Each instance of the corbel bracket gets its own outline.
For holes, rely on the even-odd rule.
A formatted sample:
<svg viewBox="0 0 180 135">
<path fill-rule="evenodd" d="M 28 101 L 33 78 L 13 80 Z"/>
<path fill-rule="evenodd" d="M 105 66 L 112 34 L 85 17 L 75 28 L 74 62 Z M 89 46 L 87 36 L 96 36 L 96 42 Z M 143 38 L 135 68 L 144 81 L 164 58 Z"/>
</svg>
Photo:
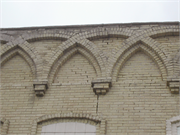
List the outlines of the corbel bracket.
<svg viewBox="0 0 180 135">
<path fill-rule="evenodd" d="M 93 87 L 93 92 L 97 95 L 105 95 L 109 90 L 112 85 L 112 79 L 110 78 L 99 78 L 97 79 L 92 81 L 91 83 L 92 89 Z"/>
<path fill-rule="evenodd" d="M 46 81 L 34 81 L 33 85 L 36 96 L 40 97 L 44 96 L 45 93 L 48 88 L 48 82 Z"/>
<path fill-rule="evenodd" d="M 169 87 L 172 94 L 179 94 L 180 82 L 180 80 L 178 79 L 169 79 L 167 82 L 167 86 Z"/>
</svg>

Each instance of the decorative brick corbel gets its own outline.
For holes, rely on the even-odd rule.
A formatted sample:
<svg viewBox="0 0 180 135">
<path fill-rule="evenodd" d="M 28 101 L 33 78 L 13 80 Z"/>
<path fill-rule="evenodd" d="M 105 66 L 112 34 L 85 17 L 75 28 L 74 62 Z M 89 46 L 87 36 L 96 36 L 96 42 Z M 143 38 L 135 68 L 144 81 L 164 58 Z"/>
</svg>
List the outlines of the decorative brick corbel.
<svg viewBox="0 0 180 135">
<path fill-rule="evenodd" d="M 44 96 L 45 93 L 48 88 L 48 82 L 46 81 L 34 81 L 33 85 L 34 87 L 34 89 L 36 96 L 40 97 Z"/>
<path fill-rule="evenodd" d="M 180 82 L 180 80 L 178 79 L 168 79 L 167 84 L 168 88 L 169 87 L 172 94 L 179 94 Z"/>
<path fill-rule="evenodd" d="M 99 78 L 97 79 L 92 81 L 91 83 L 93 90 L 96 95 L 105 95 L 109 90 L 112 85 L 112 79 L 110 78 Z"/>
</svg>

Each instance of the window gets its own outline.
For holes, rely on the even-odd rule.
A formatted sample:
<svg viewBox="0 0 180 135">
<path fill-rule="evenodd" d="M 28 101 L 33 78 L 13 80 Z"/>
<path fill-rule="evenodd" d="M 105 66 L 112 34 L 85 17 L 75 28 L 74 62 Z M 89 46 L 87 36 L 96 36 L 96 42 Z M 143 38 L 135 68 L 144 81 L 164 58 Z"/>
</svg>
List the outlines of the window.
<svg viewBox="0 0 180 135">
<path fill-rule="evenodd" d="M 180 126 L 178 127 L 177 128 L 177 135 L 180 135 Z"/>
<path fill-rule="evenodd" d="M 166 121 L 166 135 L 180 135 L 180 114 L 179 116 L 173 117 L 170 119 Z"/>
<path fill-rule="evenodd" d="M 65 122 L 61 123 L 57 123 L 48 125 L 42 127 L 41 135 L 96 135 L 96 126 L 91 125 L 86 123 L 85 125 L 85 123 L 73 122 Z"/>
<path fill-rule="evenodd" d="M 96 115 L 87 114 L 81 113 L 59 113 L 55 114 L 51 114 L 40 116 L 40 117 L 35 119 L 32 123 L 30 134 L 31 135 L 36 135 L 34 134 L 43 135 L 99 135 L 101 134 L 105 135 L 106 133 L 106 120 L 101 118 Z"/>
</svg>

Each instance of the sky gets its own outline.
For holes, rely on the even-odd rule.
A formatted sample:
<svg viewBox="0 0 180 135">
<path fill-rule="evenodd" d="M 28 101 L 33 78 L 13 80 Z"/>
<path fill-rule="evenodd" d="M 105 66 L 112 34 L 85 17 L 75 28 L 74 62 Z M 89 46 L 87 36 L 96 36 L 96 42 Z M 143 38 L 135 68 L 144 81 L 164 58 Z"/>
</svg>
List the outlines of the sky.
<svg viewBox="0 0 180 135">
<path fill-rule="evenodd" d="M 127 1 L 121 0 L 85 0 L 81 1 L 77 0 L 73 0 L 69 1 L 69 0 L 64 1 L 60 0 L 4 0 L 0 0 L 0 28 L 24 27 L 47 26 L 53 26 L 76 25 L 98 24 L 121 23 L 146 22 L 169 22 L 180 21 L 180 0 L 145 0 L 141 1 L 133 0 L 125 0 Z"/>
</svg>

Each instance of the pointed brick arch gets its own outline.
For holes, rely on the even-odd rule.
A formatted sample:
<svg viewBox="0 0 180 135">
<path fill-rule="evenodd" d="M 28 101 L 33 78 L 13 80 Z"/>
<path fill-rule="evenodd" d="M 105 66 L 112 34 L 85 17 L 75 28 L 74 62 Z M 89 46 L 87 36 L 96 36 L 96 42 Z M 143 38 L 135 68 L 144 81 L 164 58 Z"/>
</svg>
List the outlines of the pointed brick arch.
<svg viewBox="0 0 180 135">
<path fill-rule="evenodd" d="M 5 56 L 8 52 L 12 52 L 10 51 L 17 49 L 15 48 L 19 48 L 29 56 L 32 60 L 33 61 L 36 68 L 36 76 L 35 80 L 42 79 L 39 77 L 41 77 L 40 73 L 41 75 L 43 65 L 42 64 L 42 58 L 40 57 L 38 57 L 38 53 L 37 50 L 30 46 L 30 44 L 26 41 L 25 41 L 20 37 L 13 42 L 15 43 L 9 42 L 6 44 L 6 48 L 4 48 L 0 55 L 1 57 Z M 19 43 L 21 44 L 18 44 Z"/>
<path fill-rule="evenodd" d="M 101 27 L 93 29 L 93 30 L 80 33 L 77 35 L 77 39 L 81 39 L 85 38 L 90 39 L 107 36 L 114 35 L 122 36 L 127 38 L 122 44 L 123 44 L 123 47 L 121 48 L 119 47 L 115 52 L 114 51 L 115 55 L 110 61 L 109 67 L 110 68 L 106 69 L 107 73 L 106 76 L 110 76 L 113 65 L 117 62 L 115 62 L 119 55 L 119 53 L 121 53 L 131 46 L 132 46 L 137 42 L 141 40 L 142 41 L 150 48 L 152 48 L 158 55 L 162 60 L 166 67 L 168 72 L 168 74 L 172 74 L 173 68 L 172 70 L 172 65 L 167 60 L 167 54 L 157 46 L 159 46 L 159 43 L 154 40 L 151 36 L 167 35 L 175 33 L 176 35 L 179 31 L 179 26 L 170 26 L 166 25 L 168 26 L 162 26 L 150 28 L 146 30 L 143 30 L 140 32 L 133 31 L 127 28 L 118 28 L 120 27 L 109 28 Z M 126 37 L 130 37 L 128 38 Z M 103 57 L 103 54 L 102 55 Z"/>
<path fill-rule="evenodd" d="M 101 72 L 101 76 L 103 76 L 105 73 L 105 69 L 106 71 L 104 64 L 102 60 L 102 57 L 100 52 L 98 48 L 93 45 L 89 40 L 85 39 L 78 41 L 80 40 L 78 40 L 74 37 L 66 41 L 62 43 L 62 44 L 61 48 L 58 49 L 53 55 L 53 56 L 50 61 L 49 66 L 45 67 L 44 68 L 44 73 L 46 73 L 49 77 L 49 74 L 54 66 L 57 62 L 62 56 L 73 48 L 79 47 L 83 49 L 85 51 L 89 53 L 87 54 L 91 57 L 90 59 L 94 58 L 93 59 L 97 62 L 98 67 L 99 67 Z"/>
<path fill-rule="evenodd" d="M 66 61 L 67 61 L 76 54 L 79 53 L 82 55 L 90 62 L 94 69 L 96 73 L 96 75 L 100 77 L 101 75 L 101 71 L 99 66 L 95 58 L 84 49 L 80 47 L 75 47 L 73 48 L 66 53 L 57 61 L 52 69 L 49 74 L 49 77 L 48 77 L 51 83 L 52 82 L 53 82 L 55 76 L 59 70 L 58 69 L 62 67 Z"/>
<path fill-rule="evenodd" d="M 36 64 L 38 61 L 38 59 L 36 55 L 37 55 L 37 51 L 30 47 L 28 42 L 24 41 L 26 42 L 24 42 L 21 44 L 14 44 L 10 43 L 10 42 L 6 44 L 6 48 L 3 49 L 0 55 L 2 57 L 6 56 L 5 55 L 13 50 L 16 50 L 14 49 L 19 48 L 24 52 L 33 60 L 36 65 L 38 64 Z"/>
<path fill-rule="evenodd" d="M 179 27 L 178 25 L 174 25 L 168 26 L 170 25 L 163 25 L 165 26 L 161 26 L 148 29 L 144 31 L 144 35 L 145 34 L 154 39 L 155 38 L 161 37 L 164 36 L 179 36 Z M 174 72 L 177 72 L 173 70 L 175 70 L 174 67 L 178 66 L 177 63 L 177 58 L 176 56 L 173 58 L 170 58 L 169 60 L 167 59 L 166 63 L 168 71 L 168 78 L 178 78 L 178 75 L 175 74 L 178 74 Z M 179 49 L 177 52 L 177 55 L 179 55 L 178 53 Z M 166 54 L 164 51 L 163 53 L 166 55 Z M 175 61 L 173 63 L 172 59 Z"/>
<path fill-rule="evenodd" d="M 149 37 L 137 37 L 135 38 L 134 36 L 129 38 L 121 44 L 123 44 L 123 47 L 119 48 L 115 53 L 114 57 L 110 60 L 110 65 L 108 71 L 111 71 L 108 73 L 111 77 L 112 73 L 112 71 L 115 65 L 119 59 L 119 58 L 123 56 L 124 52 L 125 53 L 133 47 L 139 42 L 142 42 L 144 46 L 145 46 L 154 52 L 156 55 L 162 62 L 165 67 L 167 71 L 167 73 L 168 75 L 171 71 L 172 73 L 172 68 L 169 64 L 167 60 L 167 57 L 163 51 L 158 47 L 158 43 L 151 38 Z"/>
<path fill-rule="evenodd" d="M 38 52 L 34 48 L 29 45 L 29 42 L 40 40 L 47 39 L 56 39 L 65 40 L 72 36 L 74 34 L 71 32 L 67 32 L 63 30 L 38 30 L 40 31 L 33 30 L 35 31 L 23 33 L 22 35 L 15 39 L 13 38 L 8 42 L 1 52 L 0 55 L 1 56 L 5 55 L 8 52 L 18 47 L 22 48 L 22 50 L 28 54 L 33 60 L 36 66 L 36 70 L 37 76 L 36 80 L 37 80 L 41 79 L 41 75 L 40 75 L 43 70 L 42 59 L 41 57 L 38 57 Z M 4 39 L 5 39 L 5 37 L 1 37 Z"/>
<path fill-rule="evenodd" d="M 123 66 L 131 56 L 132 56 L 137 52 L 140 50 L 144 52 L 147 55 L 155 62 L 159 69 L 162 75 L 162 79 L 165 80 L 166 80 L 167 75 L 166 68 L 167 67 L 163 66 L 163 62 L 161 61 L 157 55 L 157 54 L 147 47 L 141 43 L 137 43 L 136 45 L 129 49 L 120 56 L 116 64 L 113 69 L 112 76 L 113 81 L 117 81 L 117 77 L 119 72 Z"/>
<path fill-rule="evenodd" d="M 6 44 L 5 48 L 2 49 L 4 50 L 2 50 L 0 55 L 3 56 L 1 55 L 5 55 L 3 54 L 10 50 L 12 50 L 18 46 L 22 48 L 24 50 L 32 57 L 33 57 L 33 53 L 34 54 L 32 50 L 32 47 L 31 49 L 29 45 L 28 47 L 28 42 L 27 42 L 20 36 L 15 39 L 13 39 L 7 43 Z"/>
<path fill-rule="evenodd" d="M 94 115 L 82 113 L 73 113 L 69 112 L 71 113 L 63 113 L 51 114 L 42 116 L 36 119 L 32 122 L 30 135 L 36 135 L 37 131 L 38 122 L 39 123 L 45 121 L 51 120 L 54 119 L 83 119 L 85 121 L 92 121 L 98 124 L 100 126 L 97 126 L 97 133 L 95 134 L 100 135 L 105 135 L 106 133 L 106 120 L 105 120 L 101 118 L 97 115 Z"/>
<path fill-rule="evenodd" d="M 165 26 L 161 26 L 150 28 L 148 29 L 143 31 L 143 33 L 151 38 L 151 40 L 155 40 L 153 39 L 156 38 L 164 36 L 179 36 L 179 25 L 174 25 L 168 26 L 170 25 L 163 25 Z M 167 59 L 167 55 L 166 53 L 162 51 L 161 53 L 165 53 L 164 54 L 166 57 L 166 64 L 168 72 L 168 77 L 170 77 L 174 76 L 174 71 L 173 66 L 174 68 L 172 61 L 171 63 L 171 59 L 169 60 Z M 158 43 L 159 44 L 161 44 L 156 42 L 159 47 Z"/>
<path fill-rule="evenodd" d="M 4 55 L 2 56 L 1 61 L 1 66 L 3 66 L 8 60 L 12 58 L 16 55 L 19 55 L 27 62 L 31 69 L 32 73 L 34 77 L 34 79 L 35 79 L 37 75 L 36 72 L 36 66 L 33 60 L 32 58 L 31 60 L 31 58 L 25 51 L 18 47 L 16 48 L 15 49 L 8 52 Z"/>
<path fill-rule="evenodd" d="M 121 36 L 126 38 L 130 36 L 132 36 L 131 35 L 133 31 L 127 28 L 121 28 L 117 27 L 111 28 L 113 27 L 109 28 L 100 27 L 98 28 L 92 29 L 92 30 L 80 33 L 68 39 L 67 41 L 63 42 L 62 46 L 56 52 L 51 59 L 50 64 L 51 65 L 55 65 L 54 64 L 62 55 L 65 49 L 66 50 L 70 48 L 73 48 L 76 44 L 77 43 L 81 45 L 85 50 L 90 51 L 90 52 L 96 59 L 100 67 L 102 73 L 102 77 L 107 77 L 106 70 L 107 72 L 107 70 L 104 65 L 105 62 L 104 62 L 102 58 L 105 57 L 105 56 L 102 51 L 99 50 L 94 43 L 93 43 L 89 40 L 88 39 L 100 37 L 101 37 L 110 35 L 115 36 L 113 35 L 118 36 L 116 35 Z M 47 71 L 44 72 L 48 72 L 49 69 L 50 71 L 50 67 L 45 67 L 43 68 Z M 53 66 L 51 66 L 52 69 Z"/>
</svg>

